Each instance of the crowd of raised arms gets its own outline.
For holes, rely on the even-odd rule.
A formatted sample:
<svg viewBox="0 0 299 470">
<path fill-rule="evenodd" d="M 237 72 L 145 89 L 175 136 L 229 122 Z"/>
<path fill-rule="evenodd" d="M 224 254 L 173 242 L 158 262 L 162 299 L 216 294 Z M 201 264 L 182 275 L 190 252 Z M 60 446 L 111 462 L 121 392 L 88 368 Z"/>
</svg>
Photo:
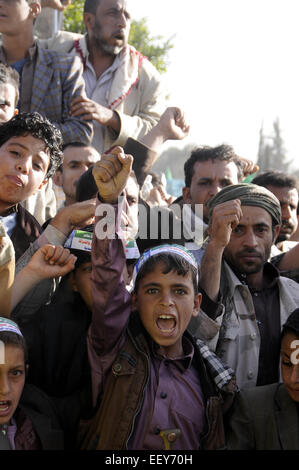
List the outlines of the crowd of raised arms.
<svg viewBox="0 0 299 470">
<path fill-rule="evenodd" d="M 165 141 L 185 139 L 190 127 L 181 108 L 167 107 L 166 92 L 158 72 L 149 60 L 127 42 L 133 13 L 127 0 L 85 0 L 83 16 L 86 31 L 84 35 L 61 31 L 46 40 L 36 36 L 37 19 L 46 7 L 61 11 L 72 2 L 55 0 L 0 0 L 0 443 L 0 450 L 279 450 L 299 450 L 299 277 L 298 182 L 295 176 L 269 168 L 262 172 L 251 160 L 238 156 L 231 145 L 206 146 L 199 143 L 184 160 L 185 184 L 179 197 L 168 194 L 162 178 L 151 171 Z"/>
</svg>

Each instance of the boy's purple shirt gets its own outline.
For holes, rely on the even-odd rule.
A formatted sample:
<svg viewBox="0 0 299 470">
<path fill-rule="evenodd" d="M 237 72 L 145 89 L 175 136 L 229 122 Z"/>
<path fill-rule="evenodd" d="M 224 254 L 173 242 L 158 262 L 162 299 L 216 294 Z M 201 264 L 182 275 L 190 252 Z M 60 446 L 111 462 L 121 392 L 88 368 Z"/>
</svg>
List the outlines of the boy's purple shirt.
<svg viewBox="0 0 299 470">
<path fill-rule="evenodd" d="M 134 426 L 133 434 L 128 446 L 132 449 L 156 449 L 163 448 L 162 438 L 155 431 L 157 427 L 161 429 L 179 427 L 182 433 L 182 438 L 177 442 L 178 448 L 191 449 L 199 448 L 200 436 L 205 426 L 205 404 L 197 372 L 192 364 L 194 350 L 192 344 L 188 341 L 186 345 L 184 357 L 170 360 L 153 353 L 150 362 L 150 378 L 146 388 L 142 407 Z M 127 290 L 121 274 L 126 263 L 123 241 L 119 238 L 112 240 L 98 240 L 94 232 L 92 248 L 92 279 L 93 313 L 87 341 L 92 377 L 92 383 L 93 401 L 95 406 L 99 394 L 103 391 L 108 374 L 119 350 L 124 343 L 126 328 L 132 309 L 131 296 Z M 115 206 L 116 219 L 121 207 Z M 96 216 L 95 225 L 95 233 L 98 220 Z"/>
</svg>

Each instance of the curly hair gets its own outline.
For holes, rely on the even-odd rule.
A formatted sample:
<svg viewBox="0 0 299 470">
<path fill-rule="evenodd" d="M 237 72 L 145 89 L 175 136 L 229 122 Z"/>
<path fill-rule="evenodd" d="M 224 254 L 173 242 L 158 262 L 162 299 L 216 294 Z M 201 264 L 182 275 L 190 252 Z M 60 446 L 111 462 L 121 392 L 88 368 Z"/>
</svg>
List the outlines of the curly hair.
<svg viewBox="0 0 299 470">
<path fill-rule="evenodd" d="M 49 120 L 35 111 L 34 113 L 22 113 L 15 116 L 10 120 L 4 123 L 0 127 L 0 147 L 7 142 L 10 138 L 20 136 L 25 136 L 29 134 L 38 139 L 43 140 L 50 155 L 50 163 L 45 177 L 50 178 L 61 164 L 63 159 L 62 148 L 62 137 L 60 132 Z"/>
</svg>

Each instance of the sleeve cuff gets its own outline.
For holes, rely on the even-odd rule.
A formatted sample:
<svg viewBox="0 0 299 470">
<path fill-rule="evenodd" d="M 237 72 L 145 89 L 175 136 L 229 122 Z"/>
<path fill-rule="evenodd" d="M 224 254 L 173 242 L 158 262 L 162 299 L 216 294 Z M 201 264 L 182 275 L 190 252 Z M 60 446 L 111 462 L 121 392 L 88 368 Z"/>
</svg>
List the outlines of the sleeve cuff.
<svg viewBox="0 0 299 470">
<path fill-rule="evenodd" d="M 50 244 L 63 246 L 67 238 L 63 233 L 50 224 L 49 224 L 41 235 L 38 239 L 38 243 L 39 247 L 49 243 Z"/>
<path fill-rule="evenodd" d="M 199 291 L 202 295 L 202 299 L 201 308 L 212 320 L 216 320 L 218 317 L 222 315 L 223 311 L 222 296 L 219 294 L 217 302 L 214 301 L 210 299 L 210 298 L 206 293 L 201 287 L 199 287 Z"/>
</svg>

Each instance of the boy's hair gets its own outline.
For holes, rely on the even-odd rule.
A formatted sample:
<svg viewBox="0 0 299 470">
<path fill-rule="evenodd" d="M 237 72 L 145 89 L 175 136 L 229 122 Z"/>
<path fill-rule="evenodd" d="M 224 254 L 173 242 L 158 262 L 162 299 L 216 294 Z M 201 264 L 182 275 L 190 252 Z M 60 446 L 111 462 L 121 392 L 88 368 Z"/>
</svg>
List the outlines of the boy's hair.
<svg viewBox="0 0 299 470">
<path fill-rule="evenodd" d="M 15 90 L 15 106 L 16 108 L 19 100 L 19 75 L 17 71 L 11 67 L 2 63 L 0 63 L 0 85 L 3 84 L 9 84 L 13 86 Z"/>
<path fill-rule="evenodd" d="M 24 337 L 17 334 L 11 331 L 0 331 L 0 342 L 1 342 L 5 345 L 11 345 L 17 347 L 18 347 L 23 350 L 24 354 L 25 365 L 28 361 L 28 352 L 26 342 Z"/>
<path fill-rule="evenodd" d="M 190 264 L 187 260 L 180 256 L 173 253 L 160 253 L 153 256 L 149 257 L 147 261 L 143 264 L 138 272 L 135 282 L 134 288 L 134 292 L 137 293 L 138 289 L 139 283 L 146 275 L 154 271 L 158 263 L 164 264 L 163 274 L 167 274 L 172 271 L 177 273 L 178 275 L 185 276 L 191 271 L 191 275 L 194 289 L 195 296 L 198 292 L 197 271 L 195 267 Z"/>
<path fill-rule="evenodd" d="M 50 156 L 50 163 L 45 178 L 51 177 L 62 162 L 63 156 L 61 149 L 62 147 L 62 137 L 60 132 L 49 120 L 35 111 L 34 113 L 22 113 L 15 116 L 10 120 L 4 123 L 0 127 L 0 147 L 7 142 L 10 138 L 20 136 L 25 136 L 29 134 L 38 139 L 42 140 L 46 144 L 46 148 L 49 152 Z"/>
<path fill-rule="evenodd" d="M 281 339 L 288 333 L 294 333 L 299 339 L 299 308 L 297 308 L 291 313 L 286 322 L 283 326 L 281 335 Z"/>
<path fill-rule="evenodd" d="M 200 162 L 212 160 L 214 162 L 215 160 L 220 161 L 233 162 L 237 166 L 238 174 L 238 180 L 240 181 L 243 177 L 243 167 L 239 156 L 235 153 L 233 148 L 231 146 L 222 144 L 216 147 L 205 146 L 199 147 L 193 150 L 188 160 L 184 163 L 185 181 L 185 186 L 190 188 L 194 172 L 194 167 L 195 163 Z"/>
</svg>

